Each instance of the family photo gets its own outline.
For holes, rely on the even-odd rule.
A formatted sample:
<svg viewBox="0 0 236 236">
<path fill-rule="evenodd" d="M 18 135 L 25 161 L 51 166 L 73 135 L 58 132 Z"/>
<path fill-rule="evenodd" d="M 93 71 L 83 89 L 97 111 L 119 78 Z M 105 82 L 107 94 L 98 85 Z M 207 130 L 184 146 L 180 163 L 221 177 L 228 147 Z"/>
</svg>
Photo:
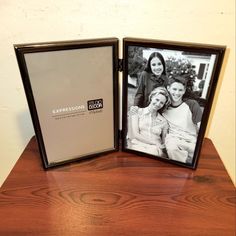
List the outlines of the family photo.
<svg viewBox="0 0 236 236">
<path fill-rule="evenodd" d="M 135 46 L 129 46 L 127 55 L 128 59 L 127 88 L 127 125 L 126 140 L 125 144 L 127 149 L 135 151 L 192 166 L 199 131 L 205 106 L 207 101 L 209 87 L 216 58 L 215 54 L 157 48 L 151 48 Z"/>
</svg>

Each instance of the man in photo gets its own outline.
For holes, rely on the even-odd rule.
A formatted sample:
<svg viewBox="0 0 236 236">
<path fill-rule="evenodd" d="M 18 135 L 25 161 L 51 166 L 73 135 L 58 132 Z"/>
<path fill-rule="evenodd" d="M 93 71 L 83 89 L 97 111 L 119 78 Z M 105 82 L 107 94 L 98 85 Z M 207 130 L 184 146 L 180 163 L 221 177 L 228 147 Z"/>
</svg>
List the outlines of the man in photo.
<svg viewBox="0 0 236 236">
<path fill-rule="evenodd" d="M 198 132 L 200 124 L 202 117 L 202 111 L 197 101 L 190 99 L 182 99 L 186 91 L 187 84 L 187 80 L 184 76 L 176 75 L 169 78 L 168 82 L 167 89 L 170 95 L 171 100 L 171 104 L 166 111 L 162 114 L 168 122 L 169 126 L 169 131 L 166 136 L 165 143 L 168 156 L 170 159 L 184 163 L 192 163 L 193 156 L 196 144 Z"/>
</svg>

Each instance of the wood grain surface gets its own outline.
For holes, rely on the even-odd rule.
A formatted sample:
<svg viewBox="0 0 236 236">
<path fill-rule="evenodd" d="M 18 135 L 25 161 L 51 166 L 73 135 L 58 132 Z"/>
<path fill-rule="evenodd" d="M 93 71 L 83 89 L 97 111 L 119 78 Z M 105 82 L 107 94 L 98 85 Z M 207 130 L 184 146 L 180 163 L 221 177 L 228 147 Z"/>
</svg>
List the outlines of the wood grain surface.
<svg viewBox="0 0 236 236">
<path fill-rule="evenodd" d="M 156 160 L 121 152 L 111 154 L 66 165 L 45 171 L 42 165 L 35 139 L 33 137 L 0 190 L 0 235 L 81 235 L 101 236 L 126 235 L 211 235 L 235 236 L 235 208 L 236 204 L 235 189 L 210 139 L 205 138 L 197 170 L 192 170 Z"/>
</svg>

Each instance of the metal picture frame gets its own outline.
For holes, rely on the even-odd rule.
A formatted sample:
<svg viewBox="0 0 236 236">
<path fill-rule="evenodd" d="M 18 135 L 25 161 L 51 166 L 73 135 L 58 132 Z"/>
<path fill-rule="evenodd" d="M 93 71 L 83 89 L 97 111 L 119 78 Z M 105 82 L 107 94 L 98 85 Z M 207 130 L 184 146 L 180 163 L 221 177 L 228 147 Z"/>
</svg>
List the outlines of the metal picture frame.
<svg viewBox="0 0 236 236">
<path fill-rule="evenodd" d="M 71 41 L 19 44 L 14 45 L 16 55 L 29 107 L 42 161 L 44 168 L 48 168 L 75 161 L 97 156 L 119 150 L 118 133 L 119 126 L 118 95 L 118 38 L 106 38 L 104 39 L 80 40 Z"/>
<path fill-rule="evenodd" d="M 132 38 L 124 38 L 123 43 L 124 70 L 123 79 L 123 97 L 122 134 L 122 150 L 140 155 L 149 157 L 194 169 L 197 167 L 200 151 L 207 125 L 218 80 L 226 48 L 225 46 L 190 43 Z"/>
</svg>

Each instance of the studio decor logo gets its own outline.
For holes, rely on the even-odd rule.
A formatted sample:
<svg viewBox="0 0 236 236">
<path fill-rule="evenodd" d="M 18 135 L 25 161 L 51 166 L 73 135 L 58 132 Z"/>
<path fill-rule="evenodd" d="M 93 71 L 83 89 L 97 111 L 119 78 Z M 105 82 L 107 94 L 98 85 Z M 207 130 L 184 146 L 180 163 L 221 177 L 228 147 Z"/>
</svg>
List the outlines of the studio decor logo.
<svg viewBox="0 0 236 236">
<path fill-rule="evenodd" d="M 96 99 L 94 100 L 90 100 L 87 102 L 88 108 L 88 110 L 92 110 L 101 109 L 103 108 L 103 99 Z"/>
</svg>

